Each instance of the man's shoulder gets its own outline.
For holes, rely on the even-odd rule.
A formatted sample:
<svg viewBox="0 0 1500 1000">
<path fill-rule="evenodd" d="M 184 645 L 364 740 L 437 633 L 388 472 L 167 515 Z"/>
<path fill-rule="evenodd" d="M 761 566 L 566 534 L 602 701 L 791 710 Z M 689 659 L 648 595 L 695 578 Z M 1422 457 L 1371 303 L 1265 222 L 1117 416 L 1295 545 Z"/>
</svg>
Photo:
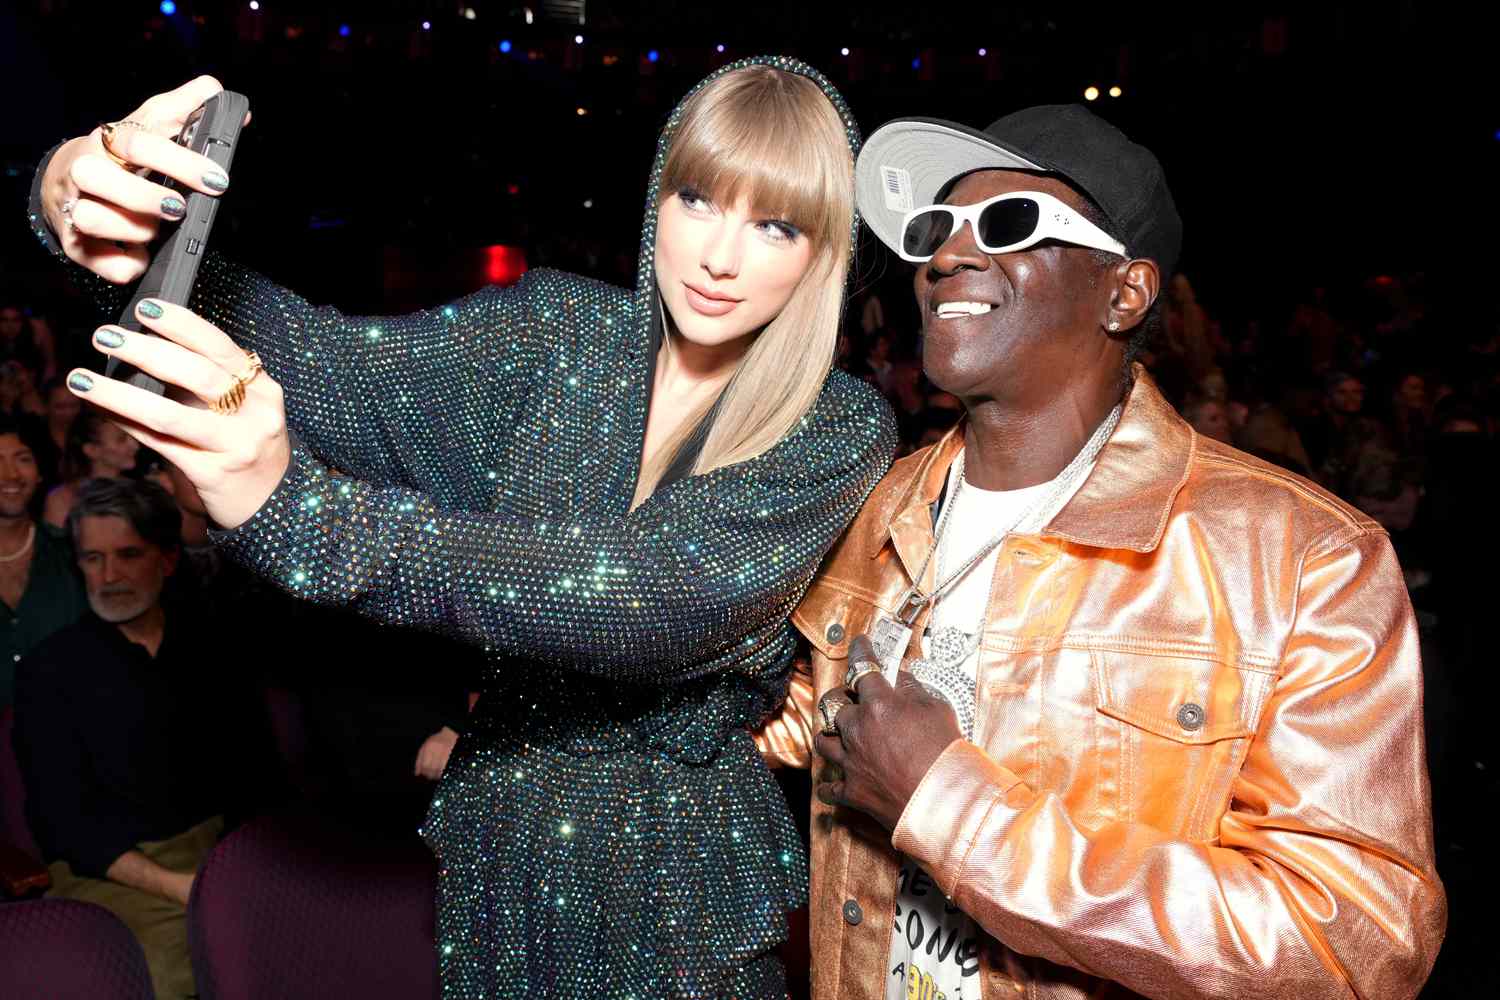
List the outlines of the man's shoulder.
<svg viewBox="0 0 1500 1000">
<path fill-rule="evenodd" d="M 1198 521 L 1210 516 L 1236 526 L 1241 534 L 1276 525 L 1284 531 L 1290 544 L 1310 544 L 1333 537 L 1354 537 L 1385 532 L 1378 522 L 1310 480 L 1223 443 L 1199 435 L 1184 485 L 1173 506 L 1173 517 L 1191 515 Z"/>
<path fill-rule="evenodd" d="M 59 670 L 75 673 L 97 665 L 109 645 L 97 625 L 87 616 L 57 630 L 42 640 L 17 662 L 17 672 L 37 676 L 48 675 Z"/>
</svg>

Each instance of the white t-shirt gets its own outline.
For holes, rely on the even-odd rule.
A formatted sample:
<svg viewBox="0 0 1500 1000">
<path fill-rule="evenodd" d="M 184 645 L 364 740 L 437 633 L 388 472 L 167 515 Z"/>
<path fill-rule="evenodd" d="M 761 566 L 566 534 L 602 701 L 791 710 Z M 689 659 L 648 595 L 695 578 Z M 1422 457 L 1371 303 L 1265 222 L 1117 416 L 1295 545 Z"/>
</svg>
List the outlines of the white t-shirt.
<svg viewBox="0 0 1500 1000">
<path fill-rule="evenodd" d="M 927 873 L 909 857 L 901 855 L 886 1000 L 979 1000 L 981 990 L 978 975 L 981 932 L 970 918 L 944 896 Z M 1014 491 L 985 491 L 965 482 L 943 532 L 946 540 L 937 554 L 937 580 L 944 580 L 1001 530 L 1044 499 L 1056 487 L 1056 480 Z M 982 624 L 1000 550 L 999 545 L 937 602 L 930 619 L 929 633 L 950 625 L 972 635 Z M 1083 470 L 1070 488 L 1014 528 L 1015 533 L 1037 533 L 1057 514 L 1086 479 L 1091 468 Z M 945 498 L 954 498 L 959 460 L 950 469 Z M 971 681 L 977 677 L 978 650 L 962 664 Z"/>
</svg>

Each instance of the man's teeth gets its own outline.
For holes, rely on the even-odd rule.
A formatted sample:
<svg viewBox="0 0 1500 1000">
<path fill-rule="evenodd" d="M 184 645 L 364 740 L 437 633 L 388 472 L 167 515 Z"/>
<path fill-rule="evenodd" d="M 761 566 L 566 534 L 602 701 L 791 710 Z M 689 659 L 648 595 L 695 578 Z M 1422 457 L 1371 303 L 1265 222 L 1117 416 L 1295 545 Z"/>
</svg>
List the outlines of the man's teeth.
<svg viewBox="0 0 1500 1000">
<path fill-rule="evenodd" d="M 939 318 L 948 318 L 958 316 L 973 316 L 985 314 L 994 307 L 989 303 L 969 302 L 960 302 L 944 302 L 938 306 L 936 311 Z"/>
</svg>

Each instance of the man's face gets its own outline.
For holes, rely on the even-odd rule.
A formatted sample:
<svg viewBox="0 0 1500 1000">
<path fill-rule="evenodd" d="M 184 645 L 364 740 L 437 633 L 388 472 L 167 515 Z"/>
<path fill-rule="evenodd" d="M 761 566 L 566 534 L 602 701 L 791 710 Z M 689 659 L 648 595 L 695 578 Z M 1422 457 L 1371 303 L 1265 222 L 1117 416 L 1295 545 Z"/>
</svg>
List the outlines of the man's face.
<svg viewBox="0 0 1500 1000">
<path fill-rule="evenodd" d="M 1347 415 L 1358 414 L 1362 409 L 1364 394 L 1364 386 L 1358 379 L 1348 378 L 1337 383 L 1330 394 L 1330 404 L 1335 412 Z"/>
<path fill-rule="evenodd" d="M 1084 248 L 1046 243 L 1018 252 L 989 255 L 979 249 L 970 225 L 965 224 L 947 240 L 930 262 L 918 265 L 913 285 L 922 322 L 924 369 L 934 385 L 967 400 L 1045 398 L 1081 366 L 1122 365 L 1122 344 L 1103 335 L 1099 324 L 1109 302 L 1109 282 L 1102 280 L 1099 260 Z M 945 204 L 970 205 L 1003 193 L 1032 190 L 1051 194 L 1077 210 L 1082 206 L 1078 195 L 1058 179 L 1005 170 L 985 170 L 965 176 L 950 192 Z M 953 301 L 977 302 L 991 307 L 987 313 L 939 319 L 937 305 Z"/>
<path fill-rule="evenodd" d="M 1231 429 L 1228 411 L 1224 405 L 1216 400 L 1207 400 L 1198 405 L 1193 414 L 1193 418 L 1189 423 L 1202 435 L 1226 443 L 1232 443 Z"/>
<path fill-rule="evenodd" d="M 24 316 L 18 308 L 12 307 L 0 307 L 0 340 L 7 341 L 13 340 L 21 334 L 24 324 Z"/>
<path fill-rule="evenodd" d="M 85 516 L 79 520 L 76 543 L 78 564 L 83 575 L 91 608 L 100 618 L 113 623 L 129 622 L 140 617 L 158 604 L 166 580 L 175 568 L 177 553 L 166 551 L 142 538 L 125 518 L 116 516 Z"/>
<path fill-rule="evenodd" d="M 41 481 L 40 472 L 31 449 L 15 434 L 0 435 L 0 518 L 28 517 L 28 507 Z"/>
</svg>

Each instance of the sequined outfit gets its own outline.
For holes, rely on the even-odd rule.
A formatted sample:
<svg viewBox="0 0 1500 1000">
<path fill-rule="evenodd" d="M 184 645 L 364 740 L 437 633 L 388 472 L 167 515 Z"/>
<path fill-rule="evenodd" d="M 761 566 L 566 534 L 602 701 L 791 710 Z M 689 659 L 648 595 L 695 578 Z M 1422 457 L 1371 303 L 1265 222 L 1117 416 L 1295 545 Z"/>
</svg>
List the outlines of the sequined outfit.
<svg viewBox="0 0 1500 1000">
<path fill-rule="evenodd" d="M 761 458 L 670 483 L 631 513 L 651 385 L 656 190 L 678 107 L 658 144 L 634 292 L 551 270 L 530 272 L 513 288 L 487 288 L 450 305 L 398 318 L 360 320 L 317 306 L 217 257 L 204 262 L 192 308 L 259 355 L 284 390 L 295 451 L 285 479 L 257 515 L 219 540 L 230 555 L 305 599 L 349 606 L 384 621 L 442 630 L 484 645 L 492 657 L 488 683 L 435 795 L 422 832 L 440 860 L 438 948 L 445 997 L 763 997 L 786 993 L 774 949 L 786 936 L 785 913 L 806 902 L 806 856 L 781 794 L 748 733 L 783 701 L 795 638 L 787 619 L 827 550 L 886 470 L 896 439 L 887 404 L 867 385 L 835 370 L 805 420 Z M 757 59 L 814 78 L 840 111 L 854 147 L 858 132 L 832 85 L 799 62 Z"/>
</svg>

